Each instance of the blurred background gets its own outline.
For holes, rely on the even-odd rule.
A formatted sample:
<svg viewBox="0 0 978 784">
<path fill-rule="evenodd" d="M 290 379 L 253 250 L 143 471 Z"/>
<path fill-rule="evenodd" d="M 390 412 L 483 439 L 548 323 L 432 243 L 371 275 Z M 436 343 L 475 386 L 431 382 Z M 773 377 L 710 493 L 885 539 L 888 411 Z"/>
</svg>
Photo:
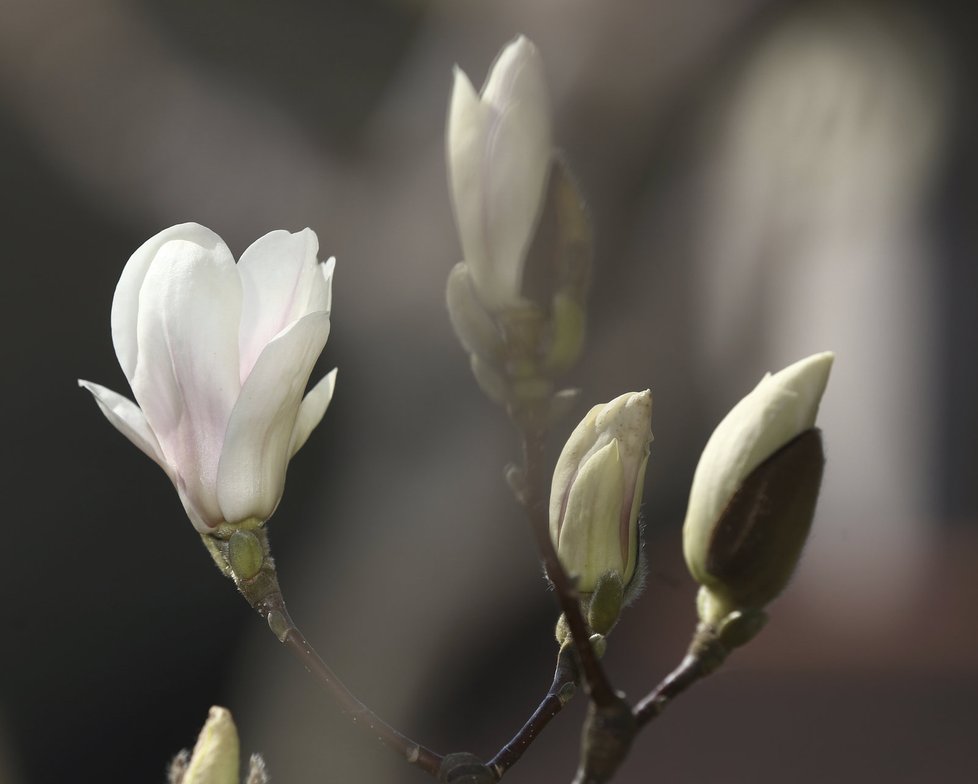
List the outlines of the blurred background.
<svg viewBox="0 0 978 784">
<path fill-rule="evenodd" d="M 762 634 L 643 733 L 617 782 L 728 783 L 971 780 L 978 775 L 978 451 L 977 145 L 972 93 L 976 61 L 967 3 L 669 0 L 259 3 L 236 0 L 0 0 L 0 173 L 6 278 L 2 288 L 5 456 L 0 681 L 0 783 L 57 784 L 68 781 L 162 782 L 169 757 L 192 743 L 212 703 L 232 709 L 246 752 L 263 751 L 275 782 L 424 782 L 344 720 L 212 565 L 163 473 L 114 431 L 74 381 L 81 376 L 129 394 L 111 347 L 108 317 L 114 286 L 132 250 L 161 228 L 192 219 L 220 233 L 236 254 L 271 228 L 316 229 L 323 254 L 338 256 L 332 334 L 315 377 L 339 365 L 338 391 L 324 421 L 291 465 L 287 490 L 270 528 L 284 589 L 298 623 L 352 688 L 384 717 L 432 748 L 492 756 L 528 717 L 552 678 L 554 612 L 523 520 L 502 479 L 502 465 L 518 456 L 515 433 L 476 389 L 443 307 L 444 279 L 460 254 L 447 193 L 442 135 L 454 63 L 480 85 L 498 49 L 520 32 L 540 47 L 556 111 L 556 137 L 590 202 L 597 240 L 588 349 L 569 382 L 584 389 L 579 407 L 554 434 L 553 452 L 589 406 L 630 390 L 652 387 L 654 441 L 644 501 L 650 585 L 613 634 L 606 664 L 615 684 L 637 700 L 679 661 L 694 625 L 694 587 L 683 566 L 678 536 L 694 463 L 714 424 L 765 373 L 821 349 L 838 355 L 820 417 L 829 459 L 813 537 L 800 570 Z M 570 781 L 585 701 L 574 701 L 507 777 L 507 781 Z"/>
</svg>

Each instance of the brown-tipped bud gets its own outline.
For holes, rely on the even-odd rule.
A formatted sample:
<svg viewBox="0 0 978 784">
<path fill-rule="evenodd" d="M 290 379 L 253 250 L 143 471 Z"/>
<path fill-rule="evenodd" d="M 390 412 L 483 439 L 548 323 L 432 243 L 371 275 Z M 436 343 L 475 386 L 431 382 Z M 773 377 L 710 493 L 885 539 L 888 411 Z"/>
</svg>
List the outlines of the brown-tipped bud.
<svg viewBox="0 0 978 784">
<path fill-rule="evenodd" d="M 820 430 L 813 428 L 804 432 L 779 450 L 751 473 L 734 496 L 714 527 L 704 552 L 697 556 L 703 589 L 699 602 L 702 620 L 715 623 L 737 609 L 762 608 L 782 592 L 794 571 L 809 533 L 822 478 L 824 459 Z"/>
<path fill-rule="evenodd" d="M 824 459 L 820 433 L 813 426 L 834 356 L 828 352 L 803 359 L 774 375 L 768 375 L 719 424 L 705 447 L 695 474 L 684 529 L 684 552 L 691 574 L 704 588 L 697 603 L 701 620 L 714 626 L 735 610 L 760 609 L 779 594 L 791 576 L 808 535 L 821 481 Z"/>
</svg>

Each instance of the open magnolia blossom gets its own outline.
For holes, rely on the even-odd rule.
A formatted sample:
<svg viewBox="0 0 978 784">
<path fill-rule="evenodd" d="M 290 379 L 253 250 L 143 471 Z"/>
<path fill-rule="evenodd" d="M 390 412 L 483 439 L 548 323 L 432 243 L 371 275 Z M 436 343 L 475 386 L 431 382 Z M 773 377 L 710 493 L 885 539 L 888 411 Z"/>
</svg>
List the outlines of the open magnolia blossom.
<svg viewBox="0 0 978 784">
<path fill-rule="evenodd" d="M 635 575 L 639 546 L 638 518 L 651 439 L 651 392 L 647 390 L 639 393 L 626 393 L 605 404 L 594 406 L 574 430 L 563 448 L 554 472 L 550 500 L 550 535 L 564 568 L 577 579 L 577 588 L 584 593 L 593 592 L 603 574 L 614 572 L 626 587 Z"/>
<path fill-rule="evenodd" d="M 276 230 L 255 241 L 242 255 L 238 265 L 222 239 L 201 225 L 189 223 L 167 228 L 143 244 L 128 261 L 114 294 L 111 319 L 114 348 L 138 404 L 102 386 L 82 380 L 78 383 L 90 391 L 111 423 L 165 470 L 178 492 L 188 515 L 198 531 L 205 534 L 224 522 L 264 521 L 275 511 L 283 493 L 287 464 L 325 414 L 334 389 L 335 369 L 303 396 L 310 375 L 329 335 L 333 260 L 317 261 L 318 239 L 310 228 L 294 234 Z"/>
<path fill-rule="evenodd" d="M 769 374 L 727 414 L 714 431 L 704 449 L 694 474 L 683 532 L 684 555 L 691 573 L 705 588 L 712 609 L 700 611 L 715 619 L 736 596 L 750 596 L 759 605 L 772 598 L 786 583 L 804 544 L 817 496 L 823 459 L 818 431 L 812 431 L 834 357 L 830 351 L 806 357 L 773 375 Z M 732 577 L 718 574 L 732 567 L 722 561 L 732 558 L 750 574 L 736 574 L 738 585 L 726 584 Z M 751 488 L 751 499 L 738 492 L 751 483 L 754 472 L 764 465 L 768 475 L 756 478 L 762 484 Z M 806 433 L 813 438 L 802 441 L 799 437 Z"/>
<path fill-rule="evenodd" d="M 446 134 L 450 192 L 464 257 L 464 270 L 484 307 L 493 312 L 522 303 L 521 290 L 525 259 L 543 204 L 553 151 L 550 106 L 544 79 L 542 61 L 534 45 L 522 35 L 501 50 L 479 95 L 464 72 L 456 66 Z"/>
</svg>

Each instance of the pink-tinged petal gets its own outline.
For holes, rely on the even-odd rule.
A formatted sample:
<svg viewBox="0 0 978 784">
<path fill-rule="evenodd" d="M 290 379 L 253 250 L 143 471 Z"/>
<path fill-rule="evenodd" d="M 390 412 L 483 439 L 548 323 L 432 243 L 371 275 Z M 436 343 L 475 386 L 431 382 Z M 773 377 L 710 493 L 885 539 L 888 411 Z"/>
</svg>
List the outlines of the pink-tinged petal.
<svg viewBox="0 0 978 784">
<path fill-rule="evenodd" d="M 215 247 L 223 243 L 218 236 L 208 229 L 195 223 L 185 223 L 165 229 L 142 244 L 132 255 L 126 265 L 115 290 L 111 313 L 111 327 L 113 342 L 118 359 L 126 377 L 132 384 L 138 355 L 137 332 L 137 316 L 139 308 L 139 294 L 149 268 L 161 247 L 172 240 L 183 240 L 207 247 Z"/>
<path fill-rule="evenodd" d="M 451 96 L 446 134 L 447 163 L 451 190 L 451 199 L 465 262 L 475 269 L 486 270 L 489 261 L 486 255 L 486 240 L 484 234 L 483 209 L 484 199 L 483 181 L 484 177 L 483 164 L 488 128 L 494 110 L 481 102 L 466 74 L 456 67 L 454 71 L 454 84 Z"/>
<path fill-rule="evenodd" d="M 304 444 L 313 430 L 322 419 L 330 403 L 334 392 L 337 372 L 335 367 L 307 393 L 300 404 L 292 436 L 289 456 L 294 455 Z"/>
<path fill-rule="evenodd" d="M 201 507 L 198 498 L 190 495 L 187 486 L 181 476 L 177 475 L 174 482 L 181 502 L 189 519 L 197 531 L 203 534 L 212 533 L 214 528 L 223 521 L 214 518 L 205 508 Z"/>
<path fill-rule="evenodd" d="M 241 326 L 239 339 L 240 359 L 240 382 L 244 383 L 265 347 L 283 330 L 307 314 L 319 311 L 328 311 L 330 302 L 329 282 L 317 260 L 318 240 L 314 232 L 309 228 L 294 234 L 281 230 L 273 231 L 254 242 L 243 254 L 238 265 L 243 290 Z"/>
<path fill-rule="evenodd" d="M 231 253 L 219 238 L 216 243 L 206 244 L 185 240 L 170 240 L 159 249 L 140 290 L 137 326 L 138 358 L 132 383 L 134 394 L 168 462 L 178 473 L 177 486 L 186 505 L 211 527 L 223 522 L 215 491 L 218 465 L 228 420 L 239 390 L 238 369 L 238 325 L 240 320 L 241 285 Z"/>
<path fill-rule="evenodd" d="M 217 478 L 217 496 L 225 521 L 236 522 L 250 518 L 267 519 L 275 510 L 283 492 L 287 465 L 300 402 L 314 364 L 325 344 L 329 331 L 329 317 L 324 311 L 305 316 L 266 346 L 244 384 L 229 420 Z"/>
<path fill-rule="evenodd" d="M 157 440 L 140 409 L 132 401 L 105 387 L 79 378 L 78 385 L 91 393 L 102 412 L 113 426 L 149 457 L 157 463 L 172 477 L 172 473 L 166 462 Z"/>
</svg>

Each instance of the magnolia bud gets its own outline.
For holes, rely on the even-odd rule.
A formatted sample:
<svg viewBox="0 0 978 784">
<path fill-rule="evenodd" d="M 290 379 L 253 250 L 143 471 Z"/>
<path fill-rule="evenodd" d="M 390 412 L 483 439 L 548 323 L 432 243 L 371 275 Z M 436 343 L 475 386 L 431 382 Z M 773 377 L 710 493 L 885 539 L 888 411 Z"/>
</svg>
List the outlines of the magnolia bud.
<svg viewBox="0 0 978 784">
<path fill-rule="evenodd" d="M 478 94 L 466 74 L 456 67 L 446 131 L 446 148 L 451 202 L 464 256 L 449 275 L 446 296 L 451 323 L 470 359 L 476 379 L 489 398 L 515 412 L 555 409 L 553 380 L 573 366 L 582 351 L 586 328 L 585 298 L 589 282 L 592 242 L 589 216 L 579 190 L 564 162 L 555 154 L 550 106 L 540 54 L 530 41 L 521 35 L 502 49 Z"/>
<path fill-rule="evenodd" d="M 446 134 L 447 157 L 452 201 L 465 260 L 482 303 L 492 312 L 523 303 L 521 291 L 526 252 L 541 210 L 553 153 L 550 107 L 541 59 L 533 43 L 521 35 L 503 49 L 493 66 L 480 94 L 476 93 L 466 74 L 456 67 Z"/>
<path fill-rule="evenodd" d="M 239 784 L 239 743 L 237 731 L 230 713 L 226 708 L 211 707 L 208 719 L 200 733 L 186 769 L 183 774 L 180 784 Z"/>
<path fill-rule="evenodd" d="M 583 593 L 593 593 L 604 574 L 614 573 L 626 587 L 635 575 L 639 548 L 638 516 L 651 440 L 651 392 L 647 390 L 639 393 L 627 393 L 605 404 L 593 407 L 571 434 L 559 457 L 552 482 L 550 506 L 550 535 L 564 568 L 577 579 L 577 587 Z"/>
<path fill-rule="evenodd" d="M 779 594 L 790 578 L 807 537 L 820 485 L 824 460 L 820 433 L 813 426 L 834 356 L 828 352 L 806 358 L 773 375 L 767 374 L 755 389 L 737 404 L 716 428 L 703 451 L 694 476 L 683 532 L 685 558 L 691 574 L 703 586 L 697 603 L 701 620 L 715 626 L 734 611 L 759 610 Z"/>
</svg>

